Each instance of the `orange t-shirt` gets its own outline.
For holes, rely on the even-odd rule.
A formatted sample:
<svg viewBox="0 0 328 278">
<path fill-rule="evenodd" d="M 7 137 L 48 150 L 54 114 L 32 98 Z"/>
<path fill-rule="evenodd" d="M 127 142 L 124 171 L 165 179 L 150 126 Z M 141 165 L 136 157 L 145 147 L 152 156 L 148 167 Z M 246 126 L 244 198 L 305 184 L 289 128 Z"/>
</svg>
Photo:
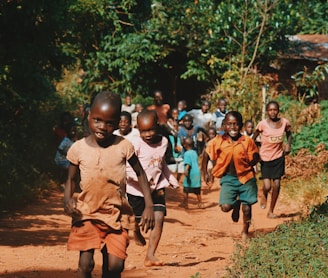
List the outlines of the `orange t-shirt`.
<svg viewBox="0 0 328 278">
<path fill-rule="evenodd" d="M 250 137 L 242 135 L 237 142 L 232 142 L 230 138 L 226 135 L 219 136 L 219 135 L 214 138 L 208 142 L 206 150 L 211 160 L 216 161 L 214 167 L 212 171 L 213 176 L 220 178 L 226 173 L 227 173 L 232 159 L 234 164 L 234 165 L 238 179 L 243 185 L 249 180 L 254 177 L 253 167 L 248 163 L 253 160 L 255 154 L 258 154 L 258 149 L 254 142 Z"/>
<path fill-rule="evenodd" d="M 67 159 L 72 163 L 79 166 L 81 178 L 80 186 L 82 191 L 78 196 L 77 209 L 81 211 L 82 215 L 82 220 L 93 219 L 102 221 L 115 230 L 121 230 L 121 224 L 120 219 L 122 206 L 124 201 L 121 190 L 121 186 L 125 186 L 126 180 L 126 162 L 131 158 L 134 153 L 134 146 L 127 140 L 122 137 L 113 135 L 116 137 L 114 143 L 107 148 L 103 148 L 98 145 L 93 136 L 89 136 L 77 141 L 72 145 L 67 154 Z"/>
</svg>

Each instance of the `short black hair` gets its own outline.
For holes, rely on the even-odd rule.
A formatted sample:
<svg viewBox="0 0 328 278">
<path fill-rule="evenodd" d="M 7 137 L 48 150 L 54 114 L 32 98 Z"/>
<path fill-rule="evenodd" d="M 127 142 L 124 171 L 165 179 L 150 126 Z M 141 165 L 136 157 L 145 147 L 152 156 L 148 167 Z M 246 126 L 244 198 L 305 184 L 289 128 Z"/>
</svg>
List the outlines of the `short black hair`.
<svg viewBox="0 0 328 278">
<path fill-rule="evenodd" d="M 107 103 L 109 104 L 116 109 L 115 115 L 118 117 L 120 116 L 122 103 L 121 98 L 119 95 L 113 92 L 109 91 L 102 91 L 95 95 L 95 96 L 93 99 L 90 107 L 91 111 L 96 104 L 101 103 Z"/>
<path fill-rule="evenodd" d="M 229 116 L 233 116 L 236 119 L 238 123 L 240 128 L 243 126 L 243 119 L 241 113 L 240 113 L 237 111 L 230 111 L 226 114 L 225 118 L 226 120 Z"/>
<path fill-rule="evenodd" d="M 277 107 L 278 111 L 281 111 L 279 110 L 280 108 L 279 103 L 276 101 L 273 100 L 269 101 L 266 105 L 266 112 L 268 110 L 269 106 L 273 104 L 274 105 Z"/>
<path fill-rule="evenodd" d="M 121 111 L 120 117 L 122 117 L 122 116 L 127 118 L 130 124 L 132 123 L 132 118 L 131 113 L 130 113 L 127 111 Z"/>
</svg>

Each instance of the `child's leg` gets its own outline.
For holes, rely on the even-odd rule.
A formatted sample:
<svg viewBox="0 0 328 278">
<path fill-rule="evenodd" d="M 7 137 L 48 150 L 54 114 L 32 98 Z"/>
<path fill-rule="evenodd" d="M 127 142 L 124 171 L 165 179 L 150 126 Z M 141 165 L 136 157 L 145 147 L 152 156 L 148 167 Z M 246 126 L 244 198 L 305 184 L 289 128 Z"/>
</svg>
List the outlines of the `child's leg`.
<svg viewBox="0 0 328 278">
<path fill-rule="evenodd" d="M 102 278 L 119 278 L 121 277 L 121 273 L 124 269 L 124 264 L 125 260 L 108 253 L 107 250 L 107 246 L 105 245 L 101 250 L 103 257 L 102 274 Z"/>
<path fill-rule="evenodd" d="M 154 211 L 155 219 L 155 225 L 154 229 L 150 231 L 149 242 L 149 244 L 146 257 L 144 263 L 145 266 L 160 266 L 164 264 L 163 261 L 159 260 L 155 255 L 156 250 L 158 246 L 162 234 L 164 219 L 164 212 L 160 211 Z"/>
<path fill-rule="evenodd" d="M 243 224 L 242 235 L 242 239 L 245 240 L 247 238 L 250 224 L 251 222 L 252 214 L 252 210 L 251 205 L 246 204 L 242 204 L 243 218 Z"/>
<path fill-rule="evenodd" d="M 134 237 L 136 245 L 143 246 L 147 245 L 146 244 L 146 241 L 142 234 L 140 230 L 140 227 L 138 223 L 136 221 L 135 224 Z"/>
<path fill-rule="evenodd" d="M 92 277 L 91 274 L 95 264 L 94 261 L 93 257 L 94 255 L 94 249 L 90 249 L 92 250 L 84 251 L 80 251 L 79 263 L 78 270 L 78 278 L 90 278 Z"/>
<path fill-rule="evenodd" d="M 275 179 L 273 182 L 273 187 L 271 197 L 271 201 L 270 208 L 267 215 L 270 218 L 276 218 L 276 216 L 273 212 L 274 209 L 280 192 L 280 179 Z"/>
<path fill-rule="evenodd" d="M 204 208 L 204 206 L 202 202 L 202 198 L 201 194 L 196 194 L 198 202 L 198 207 L 200 208 Z"/>
<path fill-rule="evenodd" d="M 188 208 L 188 193 L 185 192 L 184 195 L 184 199 L 182 205 L 184 208 Z"/>
<path fill-rule="evenodd" d="M 263 180 L 263 186 L 262 188 L 263 196 L 262 196 L 260 205 L 262 209 L 265 209 L 266 207 L 268 193 L 270 192 L 271 188 L 271 180 L 266 178 L 264 179 Z"/>
</svg>

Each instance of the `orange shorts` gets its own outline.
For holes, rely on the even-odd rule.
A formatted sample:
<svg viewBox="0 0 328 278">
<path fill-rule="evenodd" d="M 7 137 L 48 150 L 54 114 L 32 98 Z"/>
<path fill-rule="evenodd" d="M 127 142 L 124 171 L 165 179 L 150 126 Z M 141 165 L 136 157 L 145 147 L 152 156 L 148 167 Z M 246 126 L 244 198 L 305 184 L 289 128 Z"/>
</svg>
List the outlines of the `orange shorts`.
<svg viewBox="0 0 328 278">
<path fill-rule="evenodd" d="M 68 241 L 67 248 L 69 250 L 86 251 L 92 249 L 100 249 L 102 244 L 106 244 L 108 253 L 122 259 L 126 259 L 127 255 L 126 251 L 129 244 L 129 238 L 127 232 L 123 229 L 118 231 L 111 228 L 107 225 L 101 222 L 92 220 L 88 220 L 74 224 L 71 229 Z"/>
</svg>

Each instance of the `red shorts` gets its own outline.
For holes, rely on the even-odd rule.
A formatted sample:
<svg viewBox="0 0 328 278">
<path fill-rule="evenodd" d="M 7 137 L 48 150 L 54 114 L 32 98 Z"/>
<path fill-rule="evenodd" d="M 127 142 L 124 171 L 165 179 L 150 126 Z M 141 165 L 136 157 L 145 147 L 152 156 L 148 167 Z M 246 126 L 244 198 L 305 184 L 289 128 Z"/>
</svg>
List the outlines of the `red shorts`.
<svg viewBox="0 0 328 278">
<path fill-rule="evenodd" d="M 82 222 L 76 223 L 71 229 L 68 241 L 67 248 L 69 250 L 86 251 L 92 249 L 100 249 L 102 244 L 106 244 L 108 253 L 122 259 L 126 259 L 127 255 L 126 251 L 129 244 L 129 238 L 127 232 L 123 229 L 118 231 L 111 228 L 107 225 L 101 222 L 92 220 L 87 220 Z"/>
</svg>

